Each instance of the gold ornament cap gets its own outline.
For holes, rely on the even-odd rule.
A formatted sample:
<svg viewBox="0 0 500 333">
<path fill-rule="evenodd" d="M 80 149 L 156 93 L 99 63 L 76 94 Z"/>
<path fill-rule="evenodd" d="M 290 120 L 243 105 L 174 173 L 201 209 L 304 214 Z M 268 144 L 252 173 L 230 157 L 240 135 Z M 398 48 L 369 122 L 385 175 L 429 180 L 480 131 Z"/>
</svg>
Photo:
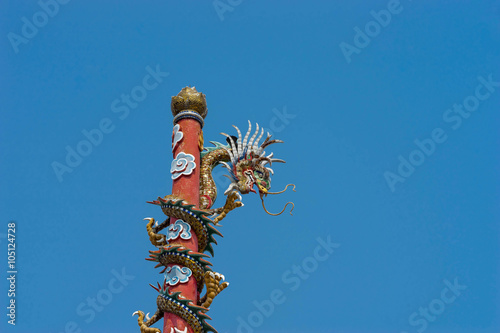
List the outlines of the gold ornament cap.
<svg viewBox="0 0 500 333">
<path fill-rule="evenodd" d="M 207 111 L 206 96 L 202 93 L 197 91 L 195 87 L 185 87 L 175 96 L 172 97 L 171 104 L 171 110 L 174 118 L 184 111 L 191 111 L 196 113 L 204 119 L 207 115 Z"/>
</svg>

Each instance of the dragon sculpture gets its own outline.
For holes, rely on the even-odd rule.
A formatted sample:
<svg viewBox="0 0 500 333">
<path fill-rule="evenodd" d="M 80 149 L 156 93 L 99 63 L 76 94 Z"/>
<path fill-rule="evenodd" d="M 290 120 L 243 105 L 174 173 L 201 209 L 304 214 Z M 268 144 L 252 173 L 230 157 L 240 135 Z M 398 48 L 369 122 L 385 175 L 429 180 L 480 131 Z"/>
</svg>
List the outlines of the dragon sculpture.
<svg viewBox="0 0 500 333">
<path fill-rule="evenodd" d="M 200 133 L 199 144 L 201 158 L 200 171 L 200 204 L 197 209 L 180 198 L 169 195 L 149 203 L 159 205 L 168 217 L 163 223 L 159 224 L 152 218 L 146 218 L 148 235 L 151 243 L 159 249 L 151 252 L 148 260 L 158 262 L 156 267 L 164 266 L 162 273 L 176 267 L 171 264 L 177 264 L 189 268 L 198 283 L 199 293 L 206 287 L 206 294 L 195 304 L 178 293 L 169 293 L 166 277 L 163 285 L 153 286 L 159 293 L 157 300 L 158 309 L 151 319 L 141 311 L 134 312 L 138 317 L 138 323 L 142 333 L 158 333 L 162 330 L 149 327 L 162 318 L 164 312 L 174 313 L 186 320 L 196 333 L 216 332 L 214 328 L 204 321 L 209 318 L 206 314 L 213 300 L 229 283 L 224 281 L 224 276 L 211 270 L 211 264 L 204 259 L 208 256 L 202 253 L 207 251 L 213 256 L 212 242 L 216 244 L 214 235 L 222 236 L 215 227 L 233 209 L 243 206 L 241 194 L 259 193 L 264 210 L 271 215 L 278 215 L 284 212 L 288 205 L 292 205 L 291 213 L 295 204 L 287 202 L 281 212 L 276 214 L 269 213 L 264 204 L 264 199 L 267 195 L 283 193 L 291 185 L 295 192 L 295 185 L 289 183 L 281 192 L 270 192 L 273 162 L 285 163 L 284 160 L 274 158 L 272 153 L 266 156 L 264 149 L 275 143 L 281 143 L 281 140 L 271 139 L 269 132 L 263 142 L 259 144 L 264 134 L 264 129 L 257 124 L 255 131 L 252 135 L 252 126 L 249 120 L 249 127 L 244 137 L 238 127 L 233 126 L 237 132 L 238 137 L 220 133 L 226 137 L 227 144 L 211 141 L 214 147 L 203 148 L 203 132 Z M 224 193 L 226 201 L 223 207 L 212 208 L 217 197 L 217 188 L 212 175 L 213 168 L 220 164 L 230 172 L 226 175 L 231 181 Z M 179 237 L 178 230 L 192 231 L 197 235 L 199 252 L 194 252 L 175 243 L 175 237 Z M 179 219 L 186 226 L 170 224 L 170 217 Z M 168 227 L 167 236 L 158 233 Z"/>
<path fill-rule="evenodd" d="M 227 139 L 229 145 L 224 145 L 218 142 L 210 141 L 216 147 L 205 148 L 202 154 L 200 188 L 200 193 L 201 209 L 210 209 L 214 202 L 217 196 L 217 189 L 212 176 L 212 170 L 216 165 L 221 164 L 229 171 L 229 175 L 224 175 L 232 181 L 224 193 L 228 198 L 225 206 L 211 211 L 214 213 L 219 213 L 224 212 L 227 204 L 235 202 L 231 194 L 241 197 L 238 193 L 247 194 L 251 192 L 256 193 L 254 186 L 257 186 L 265 210 L 268 214 L 275 215 L 279 215 L 285 210 L 287 205 L 291 204 L 293 209 L 293 203 L 287 203 L 281 212 L 277 214 L 273 214 L 268 212 L 264 205 L 263 198 L 269 194 L 276 194 L 283 193 L 287 187 L 293 184 L 288 184 L 283 191 L 277 192 L 269 192 L 271 185 L 271 179 L 270 175 L 275 173 L 271 167 L 273 162 L 286 163 L 281 159 L 273 158 L 273 152 L 266 156 L 264 149 L 274 143 L 282 143 L 283 141 L 275 139 L 271 140 L 271 136 L 268 132 L 266 139 L 259 146 L 259 142 L 264 134 L 264 129 L 262 128 L 259 136 L 259 125 L 256 123 L 256 131 L 249 139 L 252 129 L 251 123 L 249 120 L 249 128 L 244 138 L 242 138 L 241 132 L 238 127 L 234 126 L 238 134 L 238 138 L 222 133 Z"/>
</svg>

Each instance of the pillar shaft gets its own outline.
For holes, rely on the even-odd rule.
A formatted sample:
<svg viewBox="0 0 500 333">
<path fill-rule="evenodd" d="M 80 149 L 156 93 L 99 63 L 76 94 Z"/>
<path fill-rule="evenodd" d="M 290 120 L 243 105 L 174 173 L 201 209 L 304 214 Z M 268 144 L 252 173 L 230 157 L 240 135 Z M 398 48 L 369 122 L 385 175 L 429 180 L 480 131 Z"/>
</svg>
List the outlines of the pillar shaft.
<svg viewBox="0 0 500 333">
<path fill-rule="evenodd" d="M 174 116 L 174 126 L 172 136 L 172 147 L 173 159 L 171 167 L 172 187 L 172 194 L 177 197 L 198 208 L 199 204 L 200 176 L 200 167 L 201 161 L 199 140 L 202 134 L 202 125 L 206 111 L 205 96 L 194 89 L 186 87 L 179 94 L 172 98 L 172 112 Z M 180 292 L 185 298 L 190 299 L 196 304 L 199 298 L 196 278 L 192 274 L 187 283 L 178 283 L 168 288 L 170 292 Z M 187 333 L 193 333 L 192 329 L 186 321 L 172 313 L 164 312 L 164 333 L 170 333 L 173 327 L 182 330 L 188 326 Z M 169 245 L 179 245 L 198 253 L 198 240 L 195 233 L 191 231 L 191 236 L 187 239 L 178 237 L 169 241 Z M 178 218 L 171 218 L 170 225 L 174 225 Z M 172 264 L 166 267 L 176 266 Z"/>
</svg>

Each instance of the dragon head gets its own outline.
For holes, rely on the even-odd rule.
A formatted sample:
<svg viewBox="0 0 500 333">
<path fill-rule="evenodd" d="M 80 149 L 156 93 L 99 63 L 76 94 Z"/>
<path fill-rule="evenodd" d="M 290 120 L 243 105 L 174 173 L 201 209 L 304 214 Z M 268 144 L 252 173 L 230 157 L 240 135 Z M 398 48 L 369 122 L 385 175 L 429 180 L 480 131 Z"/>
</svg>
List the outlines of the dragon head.
<svg viewBox="0 0 500 333">
<path fill-rule="evenodd" d="M 251 192 L 256 193 L 255 187 L 262 196 L 269 191 L 271 183 L 270 172 L 268 168 L 258 162 L 255 158 L 249 157 L 249 159 L 245 159 L 238 162 L 235 167 L 234 177 L 230 178 L 234 181 L 228 190 L 229 192 L 236 187 L 240 193 L 245 194 Z"/>
<path fill-rule="evenodd" d="M 259 135 L 259 125 L 256 123 L 256 129 L 251 138 L 252 126 L 249 120 L 249 127 L 244 138 L 239 128 L 233 125 L 239 137 L 231 136 L 225 133 L 220 133 L 226 137 L 229 145 L 226 149 L 230 157 L 229 163 L 221 162 L 225 168 L 229 171 L 230 175 L 226 175 L 232 182 L 224 193 L 226 195 L 235 190 L 239 191 L 241 194 L 254 193 L 258 192 L 262 200 L 264 206 L 263 198 L 269 194 L 276 194 L 283 193 L 289 185 L 282 192 L 269 192 L 271 185 L 271 174 L 275 174 L 271 167 L 273 162 L 286 163 L 281 159 L 273 158 L 273 152 L 266 156 L 264 149 L 270 145 L 276 143 L 282 143 L 283 141 L 275 139 L 271 140 L 271 134 L 267 133 L 266 139 L 260 144 L 259 143 L 265 133 L 262 127 Z"/>
</svg>

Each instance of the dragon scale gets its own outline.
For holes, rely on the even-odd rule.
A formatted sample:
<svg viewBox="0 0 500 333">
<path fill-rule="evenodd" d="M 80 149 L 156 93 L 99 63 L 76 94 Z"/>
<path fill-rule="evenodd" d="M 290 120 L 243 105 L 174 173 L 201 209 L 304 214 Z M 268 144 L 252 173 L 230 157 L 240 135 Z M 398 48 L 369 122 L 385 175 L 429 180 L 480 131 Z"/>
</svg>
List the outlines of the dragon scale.
<svg viewBox="0 0 500 333">
<path fill-rule="evenodd" d="M 210 209 L 213 205 L 217 197 L 217 190 L 215 182 L 213 178 L 212 173 L 214 167 L 222 162 L 229 162 L 230 158 L 229 154 L 227 150 L 223 148 L 218 148 L 214 150 L 209 152 L 203 157 L 201 162 L 200 179 L 200 209 Z"/>
</svg>

